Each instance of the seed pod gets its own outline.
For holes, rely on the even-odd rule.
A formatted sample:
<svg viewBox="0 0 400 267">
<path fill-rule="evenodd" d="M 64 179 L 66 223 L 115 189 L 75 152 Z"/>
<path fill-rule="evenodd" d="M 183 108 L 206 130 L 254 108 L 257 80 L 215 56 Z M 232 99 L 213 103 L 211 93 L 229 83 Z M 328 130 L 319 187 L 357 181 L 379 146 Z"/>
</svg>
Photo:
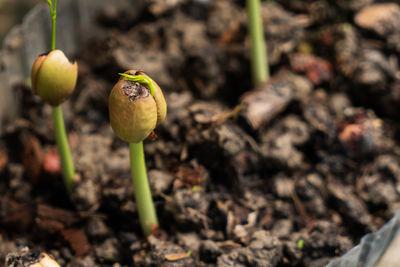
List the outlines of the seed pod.
<svg viewBox="0 0 400 267">
<path fill-rule="evenodd" d="M 142 76 L 147 78 L 151 85 L 136 81 L 133 81 L 124 76 L 120 78 L 111 91 L 109 99 L 109 113 L 111 126 L 118 137 L 123 140 L 130 143 L 138 143 L 142 141 L 153 131 L 157 124 L 161 123 L 165 119 L 166 113 L 166 103 L 160 87 L 150 78 L 141 71 L 130 70 L 123 73 L 127 76 L 135 77 Z M 150 87 L 154 89 L 153 96 L 151 93 Z"/>
<path fill-rule="evenodd" d="M 62 51 L 58 50 L 53 50 L 48 53 L 38 56 L 33 65 L 31 75 L 32 87 L 35 93 L 40 96 L 43 100 L 51 105 L 56 106 L 62 103 L 65 99 L 71 95 L 75 87 L 77 79 L 77 69 L 78 67 L 76 62 L 72 63 L 69 61 Z"/>
</svg>

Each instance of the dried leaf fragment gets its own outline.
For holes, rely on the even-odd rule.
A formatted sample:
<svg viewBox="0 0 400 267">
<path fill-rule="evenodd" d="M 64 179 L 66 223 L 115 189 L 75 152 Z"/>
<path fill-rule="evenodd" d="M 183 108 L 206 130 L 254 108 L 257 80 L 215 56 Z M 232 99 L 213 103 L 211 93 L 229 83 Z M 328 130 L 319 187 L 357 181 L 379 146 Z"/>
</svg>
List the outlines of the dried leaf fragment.
<svg viewBox="0 0 400 267">
<path fill-rule="evenodd" d="M 70 244 L 71 247 L 74 251 L 77 257 L 86 255 L 89 251 L 90 249 L 90 245 L 88 241 L 87 237 L 85 233 L 82 229 L 77 229 L 72 228 L 62 231 L 62 235 L 66 241 Z"/>
<path fill-rule="evenodd" d="M 188 253 L 176 253 L 174 254 L 168 254 L 164 256 L 166 260 L 171 261 L 176 261 L 187 258 L 190 256 Z"/>
</svg>

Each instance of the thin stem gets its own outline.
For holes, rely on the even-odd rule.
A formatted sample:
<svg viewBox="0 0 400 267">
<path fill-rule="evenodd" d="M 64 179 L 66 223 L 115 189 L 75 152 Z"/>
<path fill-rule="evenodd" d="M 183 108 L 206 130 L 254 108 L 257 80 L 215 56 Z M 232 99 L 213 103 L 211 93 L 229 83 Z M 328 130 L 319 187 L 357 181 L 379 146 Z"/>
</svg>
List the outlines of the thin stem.
<svg viewBox="0 0 400 267">
<path fill-rule="evenodd" d="M 269 79 L 269 70 L 267 62 L 267 55 L 262 22 L 260 4 L 260 0 L 247 0 L 247 9 L 249 20 L 249 28 L 252 46 L 251 51 L 252 72 L 253 80 L 254 85 L 258 85 L 265 82 Z"/>
<path fill-rule="evenodd" d="M 64 183 L 69 193 L 72 193 L 75 173 L 74 166 L 69 147 L 66 133 L 61 105 L 52 108 L 53 121 L 56 140 L 57 145 L 59 152 L 61 161 Z"/>
<path fill-rule="evenodd" d="M 61 104 L 52 108 L 53 121 L 56 140 L 57 145 L 61 161 L 64 183 L 67 189 L 68 193 L 72 194 L 75 173 L 74 166 L 67 138 L 62 111 Z M 52 0 L 46 0 L 50 8 L 51 14 L 52 35 L 51 36 L 51 50 L 55 50 L 56 32 L 56 22 L 57 4 L 57 0 L 54 0 L 54 5 Z"/>
<path fill-rule="evenodd" d="M 51 0 L 47 0 L 47 2 L 50 8 L 51 14 L 52 36 L 51 34 L 51 50 L 53 50 L 55 49 L 56 33 L 56 16 L 57 4 L 57 0 L 54 0 L 54 6 L 53 3 Z"/>
<path fill-rule="evenodd" d="M 135 197 L 139 218 L 144 235 L 147 236 L 151 235 L 153 229 L 158 227 L 158 221 L 148 181 L 143 148 L 143 142 L 138 143 L 130 143 L 130 152 L 131 170 Z"/>
<path fill-rule="evenodd" d="M 53 9 L 51 13 L 52 21 L 52 37 L 51 50 L 53 50 L 55 49 L 56 35 L 56 16 L 57 4 L 57 0 L 54 0 L 54 2 Z"/>
</svg>

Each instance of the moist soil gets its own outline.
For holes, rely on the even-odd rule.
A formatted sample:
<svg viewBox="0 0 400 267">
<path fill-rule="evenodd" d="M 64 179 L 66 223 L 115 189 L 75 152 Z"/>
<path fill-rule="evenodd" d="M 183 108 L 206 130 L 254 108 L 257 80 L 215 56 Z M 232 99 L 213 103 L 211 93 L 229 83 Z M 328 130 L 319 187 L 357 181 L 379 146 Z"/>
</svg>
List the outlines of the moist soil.
<svg viewBox="0 0 400 267">
<path fill-rule="evenodd" d="M 342 255 L 358 243 L 363 235 L 377 229 L 390 219 L 400 205 L 400 150 L 399 143 L 400 87 L 398 63 L 400 32 L 399 28 L 400 6 L 371 0 L 337 1 L 314 1 L 282 0 L 261 2 L 271 79 L 256 88 L 252 85 L 247 18 L 244 1 L 219 0 L 155 1 L 149 1 L 139 18 L 131 18 L 128 12 L 103 10 L 96 22 L 106 30 L 105 36 L 92 40 L 75 55 L 79 68 L 79 78 L 75 93 L 62 105 L 77 173 L 74 193 L 68 196 L 63 185 L 53 132 L 50 106 L 43 103 L 25 83 L 15 86 L 22 108 L 19 118 L 6 126 L 0 140 L 0 266 L 9 252 L 15 253 L 25 246 L 30 248 L 30 259 L 41 251 L 48 253 L 62 266 L 321 266 Z M 148 239 L 141 234 L 130 174 L 128 145 L 117 138 L 110 127 L 108 117 L 108 96 L 120 73 L 129 69 L 142 70 L 151 76 L 162 88 L 168 104 L 167 118 L 144 143 L 149 177 L 160 225 Z"/>
</svg>

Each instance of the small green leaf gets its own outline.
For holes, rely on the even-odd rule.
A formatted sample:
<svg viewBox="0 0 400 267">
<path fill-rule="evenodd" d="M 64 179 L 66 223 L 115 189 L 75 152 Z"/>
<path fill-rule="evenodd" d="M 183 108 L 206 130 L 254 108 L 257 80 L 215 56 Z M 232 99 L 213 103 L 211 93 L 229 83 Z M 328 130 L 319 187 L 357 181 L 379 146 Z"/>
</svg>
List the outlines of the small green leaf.
<svg viewBox="0 0 400 267">
<path fill-rule="evenodd" d="M 131 75 L 123 73 L 117 73 L 121 76 L 131 81 L 141 83 L 139 84 L 143 84 L 149 87 L 150 91 L 150 93 L 154 98 L 154 89 L 153 82 L 148 78 L 144 76 L 140 75 Z"/>
</svg>

